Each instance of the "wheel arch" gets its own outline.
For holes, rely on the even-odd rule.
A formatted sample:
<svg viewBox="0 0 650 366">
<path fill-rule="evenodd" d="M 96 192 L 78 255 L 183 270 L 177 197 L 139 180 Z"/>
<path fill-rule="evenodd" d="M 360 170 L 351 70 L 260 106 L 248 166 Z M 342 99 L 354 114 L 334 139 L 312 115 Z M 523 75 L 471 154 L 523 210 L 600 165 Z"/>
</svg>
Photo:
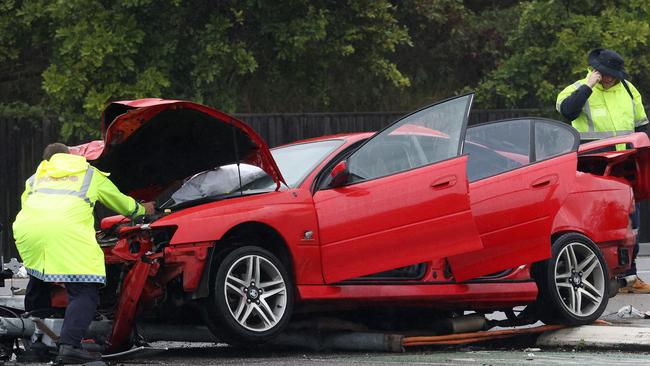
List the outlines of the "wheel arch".
<svg viewBox="0 0 650 366">
<path fill-rule="evenodd" d="M 271 226 L 262 222 L 252 221 L 237 224 L 224 234 L 219 242 L 227 248 L 227 252 L 231 251 L 236 248 L 241 246 L 254 244 L 263 248 L 274 254 L 283 264 L 287 266 L 287 270 L 293 275 L 293 257 L 285 239 L 280 233 Z"/>
<path fill-rule="evenodd" d="M 550 239 L 549 245 L 552 249 L 553 244 L 562 236 L 568 234 L 579 234 L 584 236 L 593 242 L 593 239 L 590 238 L 588 234 L 579 230 L 575 229 L 570 229 L 564 228 L 566 229 L 556 231 L 551 234 Z M 552 250 L 551 252 L 551 257 L 543 260 L 532 263 L 531 270 L 531 276 L 537 281 L 541 271 L 540 266 L 549 259 L 552 258 Z"/>
<path fill-rule="evenodd" d="M 555 241 L 562 236 L 566 234 L 579 234 L 584 236 L 593 241 L 593 239 L 586 232 L 575 229 L 567 229 L 563 230 L 557 231 L 551 234 L 551 238 L 549 245 L 551 245 L 552 246 Z"/>
<path fill-rule="evenodd" d="M 242 246 L 249 245 L 253 243 L 267 250 L 272 253 L 285 265 L 290 275 L 295 282 L 295 274 L 293 261 L 293 257 L 289 249 L 286 241 L 279 233 L 279 232 L 269 225 L 258 221 L 250 221 L 237 224 L 225 232 L 221 239 L 217 240 L 211 249 L 202 272 L 200 283 L 196 291 L 191 295 L 191 299 L 199 299 L 207 297 L 210 292 L 210 280 L 212 272 L 217 271 L 219 262 L 229 253 L 235 249 Z"/>
</svg>

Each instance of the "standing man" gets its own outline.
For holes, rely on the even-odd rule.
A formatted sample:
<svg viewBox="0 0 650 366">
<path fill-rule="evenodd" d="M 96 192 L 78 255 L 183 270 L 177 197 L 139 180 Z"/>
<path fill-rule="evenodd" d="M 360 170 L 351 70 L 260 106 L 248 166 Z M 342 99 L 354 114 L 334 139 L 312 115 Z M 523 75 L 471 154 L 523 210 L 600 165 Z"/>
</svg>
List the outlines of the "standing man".
<svg viewBox="0 0 650 366">
<path fill-rule="evenodd" d="M 21 209 L 12 227 L 17 247 L 30 277 L 26 295 L 26 310 L 49 305 L 49 282 L 64 283 L 69 299 L 60 336 L 58 361 L 64 363 L 82 363 L 99 359 L 101 355 L 81 349 L 81 341 L 94 317 L 99 300 L 99 286 L 105 283 L 106 278 L 103 252 L 95 240 L 93 208 L 97 200 L 109 208 L 123 215 L 134 217 L 154 212 L 153 203 L 141 204 L 120 192 L 104 173 L 89 165 L 83 156 L 69 154 L 68 147 L 60 143 L 53 143 L 45 148 L 42 161 L 34 174 L 26 181 L 26 188 L 21 197 Z"/>
<path fill-rule="evenodd" d="M 638 132 L 647 132 L 648 122 L 640 93 L 630 82 L 626 81 L 627 75 L 624 69 L 624 59 L 614 51 L 606 49 L 595 49 L 588 55 L 588 63 L 592 68 L 585 79 L 577 81 L 560 92 L 557 98 L 556 109 L 579 131 L 582 142 Z M 635 282 L 630 286 L 620 290 L 624 292 L 650 293 L 650 284 L 647 284 L 637 276 Z M 633 254 L 632 269 L 625 275 L 637 275 L 636 265 L 635 261 L 639 250 L 638 238 Z M 639 207 L 637 203 L 635 212 L 629 216 L 637 230 L 639 225 Z"/>
</svg>

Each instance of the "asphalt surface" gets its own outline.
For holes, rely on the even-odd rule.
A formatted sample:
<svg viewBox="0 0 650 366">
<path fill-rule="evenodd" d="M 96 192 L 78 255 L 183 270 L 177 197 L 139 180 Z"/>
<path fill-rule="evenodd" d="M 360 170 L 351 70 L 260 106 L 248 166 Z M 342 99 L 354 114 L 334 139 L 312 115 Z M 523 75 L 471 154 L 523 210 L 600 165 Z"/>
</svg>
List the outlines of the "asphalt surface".
<svg viewBox="0 0 650 366">
<path fill-rule="evenodd" d="M 188 342 L 153 342 L 152 346 L 161 349 L 158 353 L 151 353 L 132 356 L 127 360 L 111 361 L 111 365 L 247 365 L 255 364 L 272 365 L 393 365 L 398 364 L 421 365 L 616 365 L 650 365 L 650 349 L 603 350 L 586 348 L 578 346 L 565 348 L 541 348 L 535 345 L 535 337 L 520 337 L 512 339 L 472 345 L 450 346 L 431 346 L 407 348 L 404 353 L 384 353 L 325 351 L 318 352 L 301 349 L 279 349 L 275 346 L 258 349 L 246 349 L 231 347 L 224 344 Z M 620 318 L 617 314 L 619 309 L 630 304 L 641 312 L 650 311 L 650 294 L 620 294 L 610 300 L 607 308 L 601 318 L 616 325 L 647 328 L 650 333 L 650 319 Z M 641 255 L 637 260 L 640 276 L 650 282 L 650 243 L 642 246 Z M 6 300 L 11 297 L 9 286 L 24 288 L 26 281 L 19 279 L 7 282 L 6 286 L 0 289 L 0 295 Z M 14 300 L 18 303 L 22 301 L 21 296 L 13 296 Z M 503 317 L 497 312 L 493 317 Z M 16 364 L 10 361 L 7 365 Z M 33 365 L 47 365 L 34 363 Z"/>
<path fill-rule="evenodd" d="M 561 351 L 553 350 L 527 350 L 521 347 L 509 349 L 491 349 L 487 347 L 460 347 L 440 349 L 428 348 L 408 351 L 402 354 L 364 353 L 348 353 L 330 352 L 314 353 L 292 352 L 287 353 L 257 352 L 231 350 L 221 347 L 194 347 L 178 349 L 142 361 L 132 360 L 127 365 L 236 365 L 247 366 L 252 364 L 279 365 L 391 365 L 399 364 L 418 365 L 582 365 L 646 365 L 650 363 L 650 356 L 646 353 L 629 353 L 615 351 L 597 352 L 570 349 Z"/>
</svg>

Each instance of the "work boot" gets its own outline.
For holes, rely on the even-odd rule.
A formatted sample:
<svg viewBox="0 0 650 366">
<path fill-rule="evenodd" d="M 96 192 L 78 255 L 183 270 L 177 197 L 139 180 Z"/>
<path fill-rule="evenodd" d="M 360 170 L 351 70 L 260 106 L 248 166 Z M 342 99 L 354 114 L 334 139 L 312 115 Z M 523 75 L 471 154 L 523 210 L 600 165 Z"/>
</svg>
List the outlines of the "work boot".
<svg viewBox="0 0 650 366">
<path fill-rule="evenodd" d="M 81 348 L 75 347 L 71 345 L 63 344 L 59 346 L 59 350 L 56 362 L 60 364 L 82 364 L 94 361 L 97 361 L 101 360 L 101 353 L 91 352 L 87 351 Z"/>
<path fill-rule="evenodd" d="M 52 360 L 52 356 L 51 356 L 49 351 L 49 347 L 42 343 L 43 342 L 38 341 L 33 343 L 22 352 L 17 352 L 17 361 L 21 363 L 44 362 L 48 362 Z"/>
<path fill-rule="evenodd" d="M 632 285 L 625 287 L 619 289 L 619 292 L 624 293 L 628 293 L 645 294 L 650 293 L 650 284 L 644 282 L 641 278 L 637 277 L 635 281 Z"/>
</svg>

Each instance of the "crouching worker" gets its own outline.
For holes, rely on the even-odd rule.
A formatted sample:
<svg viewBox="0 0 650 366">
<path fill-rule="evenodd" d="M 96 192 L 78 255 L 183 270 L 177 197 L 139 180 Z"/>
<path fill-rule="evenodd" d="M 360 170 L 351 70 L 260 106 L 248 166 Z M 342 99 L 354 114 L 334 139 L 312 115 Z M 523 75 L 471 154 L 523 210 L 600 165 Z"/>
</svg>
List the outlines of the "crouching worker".
<svg viewBox="0 0 650 366">
<path fill-rule="evenodd" d="M 83 156 L 69 154 L 68 147 L 60 143 L 53 143 L 45 148 L 42 161 L 34 174 L 26 181 L 26 188 L 21 197 L 21 209 L 12 227 L 16 244 L 30 278 L 25 299 L 26 311 L 49 306 L 49 282 L 64 283 L 68 297 L 68 303 L 60 336 L 57 361 L 63 363 L 82 363 L 101 359 L 101 354 L 89 352 L 81 348 L 81 341 L 94 317 L 99 300 L 99 287 L 104 284 L 106 279 L 103 253 L 95 238 L 93 208 L 96 201 L 123 215 L 134 217 L 154 212 L 153 203 L 140 204 L 132 198 L 121 193 L 108 178 L 106 174 L 91 166 Z"/>
</svg>

